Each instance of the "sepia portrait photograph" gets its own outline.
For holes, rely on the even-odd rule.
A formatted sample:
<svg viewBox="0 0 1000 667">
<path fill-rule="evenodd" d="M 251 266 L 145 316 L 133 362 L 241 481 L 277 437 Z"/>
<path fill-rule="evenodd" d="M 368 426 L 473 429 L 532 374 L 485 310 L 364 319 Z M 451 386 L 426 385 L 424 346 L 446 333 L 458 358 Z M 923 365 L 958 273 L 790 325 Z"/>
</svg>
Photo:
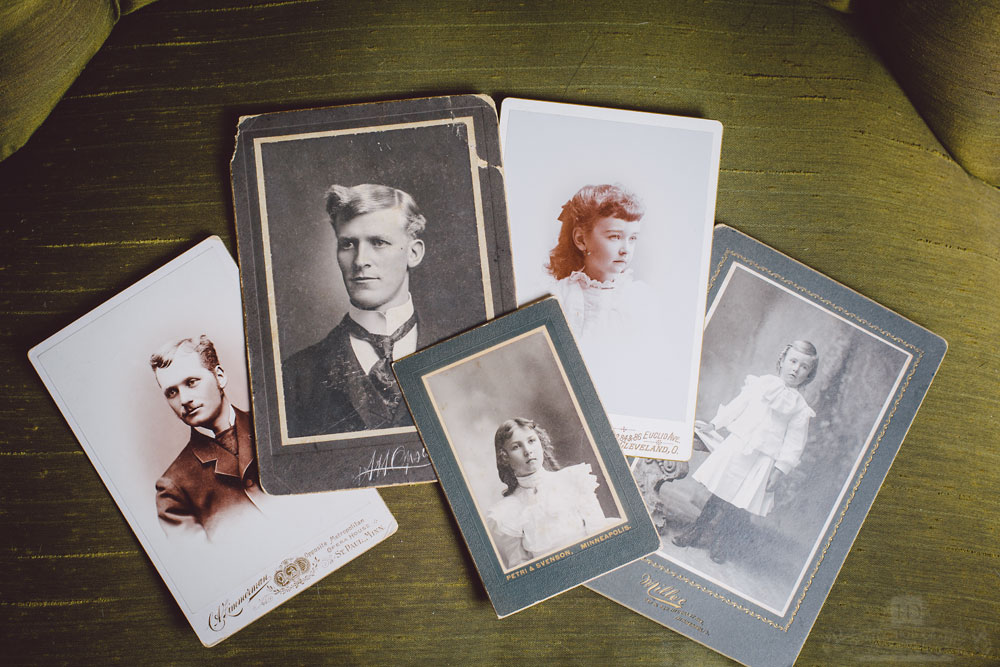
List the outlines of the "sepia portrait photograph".
<svg viewBox="0 0 1000 667">
<path fill-rule="evenodd" d="M 478 511 L 505 572 L 577 544 L 624 521 L 621 502 L 608 481 L 607 472 L 580 407 L 574 397 L 546 329 L 542 327 L 424 376 L 424 383 Z"/>
<path fill-rule="evenodd" d="M 638 459 L 632 469 L 662 539 L 659 554 L 705 579 L 773 613 L 786 615 L 840 512 L 866 455 L 878 446 L 878 434 L 914 355 L 849 318 L 804 296 L 776 278 L 734 260 L 723 276 L 708 311 L 702 352 L 693 455 L 689 462 L 667 466 L 655 461 Z"/>
<path fill-rule="evenodd" d="M 219 640 L 225 627 L 204 628 L 198 612 L 235 593 L 264 569 L 275 566 L 308 541 L 352 520 L 381 521 L 387 532 L 394 522 L 374 490 L 295 497 L 272 497 L 261 491 L 249 395 L 237 268 L 219 238 L 211 238 L 34 349 L 29 355 L 148 554 L 200 635 Z M 309 565 L 314 571 L 339 567 L 333 561 Z M 257 600 L 274 599 L 274 607 L 285 597 L 273 592 Z M 247 615 L 246 621 L 267 611 L 265 607 Z"/>
<path fill-rule="evenodd" d="M 502 103 L 501 134 L 507 177 L 512 249 L 519 304 L 550 294 L 558 297 L 605 407 L 620 437 L 632 432 L 660 432 L 663 439 L 686 440 L 691 431 L 717 183 L 722 127 L 716 121 L 515 99 Z M 686 449 L 665 453 L 646 442 L 647 448 L 625 453 L 686 460 Z"/>
</svg>

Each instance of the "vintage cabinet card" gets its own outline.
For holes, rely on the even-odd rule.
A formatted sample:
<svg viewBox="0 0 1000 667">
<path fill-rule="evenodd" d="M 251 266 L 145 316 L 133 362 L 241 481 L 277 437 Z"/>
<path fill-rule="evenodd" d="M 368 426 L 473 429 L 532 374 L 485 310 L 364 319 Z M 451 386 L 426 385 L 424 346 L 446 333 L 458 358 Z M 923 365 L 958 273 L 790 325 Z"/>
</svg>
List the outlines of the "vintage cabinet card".
<svg viewBox="0 0 1000 667">
<path fill-rule="evenodd" d="M 558 297 L 626 455 L 678 460 L 690 458 L 700 348 L 723 126 L 711 120 L 507 98 L 501 108 L 501 139 L 506 170 L 512 247 L 518 302 L 524 304 L 549 293 Z"/>
<path fill-rule="evenodd" d="M 237 267 L 219 238 L 211 237 L 33 348 L 29 357 L 109 491 L 200 640 L 207 646 L 216 644 L 380 542 L 396 530 L 396 523 L 374 488 L 294 497 L 271 497 L 260 491 L 248 399 L 243 319 Z"/>
<path fill-rule="evenodd" d="M 276 494 L 434 481 L 434 474 L 391 372 L 390 361 L 473 326 L 515 307 L 496 112 L 491 100 L 481 96 L 453 96 L 268 114 L 242 118 L 231 167 L 262 484 Z"/>
<path fill-rule="evenodd" d="M 637 459 L 632 469 L 662 539 L 658 552 L 588 584 L 591 588 L 658 622 L 747 665 L 790 665 L 795 661 L 945 354 L 946 341 L 849 289 L 731 228 L 718 226 L 715 235 L 697 405 L 696 450 L 687 464 Z"/>
<path fill-rule="evenodd" d="M 651 552 L 659 541 L 557 302 L 551 297 L 394 363 L 394 369 L 442 485 L 495 610 L 502 618 Z"/>
</svg>

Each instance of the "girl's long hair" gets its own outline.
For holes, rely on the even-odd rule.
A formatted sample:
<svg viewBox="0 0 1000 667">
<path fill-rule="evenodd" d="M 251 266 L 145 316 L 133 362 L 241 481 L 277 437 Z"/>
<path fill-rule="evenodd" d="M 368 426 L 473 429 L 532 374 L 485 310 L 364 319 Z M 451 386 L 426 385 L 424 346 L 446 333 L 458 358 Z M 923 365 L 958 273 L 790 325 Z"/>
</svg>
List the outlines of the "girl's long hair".
<svg viewBox="0 0 1000 667">
<path fill-rule="evenodd" d="M 560 466 L 554 456 L 553 445 L 547 432 L 533 420 L 518 417 L 506 420 L 498 428 L 495 435 L 495 451 L 497 467 L 500 480 L 507 485 L 507 489 L 503 492 L 504 497 L 510 495 L 518 486 L 517 478 L 507 459 L 507 455 L 504 447 L 510 439 L 515 428 L 519 427 L 531 429 L 537 434 L 543 450 L 543 468 L 552 471 L 560 470 Z"/>
</svg>

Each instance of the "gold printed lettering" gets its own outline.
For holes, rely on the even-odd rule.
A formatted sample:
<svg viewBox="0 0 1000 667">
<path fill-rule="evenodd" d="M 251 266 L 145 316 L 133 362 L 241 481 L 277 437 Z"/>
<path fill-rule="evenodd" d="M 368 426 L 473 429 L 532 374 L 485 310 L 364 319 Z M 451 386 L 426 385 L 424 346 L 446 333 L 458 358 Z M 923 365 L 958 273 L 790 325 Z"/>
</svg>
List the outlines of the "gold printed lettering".
<svg viewBox="0 0 1000 667">
<path fill-rule="evenodd" d="M 676 610 L 680 610 L 686 599 L 680 597 L 680 592 L 675 586 L 664 586 L 657 580 L 653 580 L 649 575 L 644 573 L 640 579 L 640 585 L 646 588 L 648 599 L 657 603 L 664 604 Z"/>
</svg>

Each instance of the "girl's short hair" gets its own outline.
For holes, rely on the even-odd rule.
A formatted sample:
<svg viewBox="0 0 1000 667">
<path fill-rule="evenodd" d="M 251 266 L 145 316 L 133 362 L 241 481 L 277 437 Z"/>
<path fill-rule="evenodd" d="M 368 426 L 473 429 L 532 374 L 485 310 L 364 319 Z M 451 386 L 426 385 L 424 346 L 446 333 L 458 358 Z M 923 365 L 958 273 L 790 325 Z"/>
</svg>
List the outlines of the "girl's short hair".
<svg viewBox="0 0 1000 667">
<path fill-rule="evenodd" d="M 329 187 L 326 193 L 326 210 L 336 233 L 337 225 L 365 214 L 385 209 L 398 209 L 402 212 L 405 230 L 411 238 L 418 238 L 425 228 L 426 221 L 412 197 L 406 192 L 389 186 L 377 184 L 362 184 L 351 187 L 335 184 Z"/>
<path fill-rule="evenodd" d="M 514 429 L 518 427 L 531 429 L 537 434 L 543 450 L 543 467 L 551 471 L 559 470 L 560 466 L 554 456 L 553 445 L 547 432 L 533 420 L 518 417 L 506 420 L 498 428 L 495 435 L 495 453 L 499 478 L 509 487 L 503 493 L 504 497 L 510 495 L 518 486 L 517 478 L 507 459 L 507 454 L 504 448 L 512 436 Z"/>
<path fill-rule="evenodd" d="M 612 217 L 627 221 L 637 221 L 644 215 L 643 205 L 636 195 L 626 190 L 620 185 L 603 184 L 584 186 L 564 205 L 558 219 L 562 223 L 557 244 L 551 251 L 546 269 L 555 279 L 561 279 L 582 268 L 584 263 L 584 255 L 575 245 L 573 237 L 574 230 L 578 228 L 585 232 L 589 232 L 597 220 L 607 217 Z"/>
<path fill-rule="evenodd" d="M 809 373 L 805 379 L 799 386 L 805 386 L 815 378 L 818 367 L 819 358 L 817 349 L 811 342 L 804 340 L 795 340 L 784 347 L 779 356 L 776 367 L 780 373 L 780 366 L 789 350 L 794 349 L 801 353 L 811 356 L 813 359 L 813 363 Z"/>
</svg>

